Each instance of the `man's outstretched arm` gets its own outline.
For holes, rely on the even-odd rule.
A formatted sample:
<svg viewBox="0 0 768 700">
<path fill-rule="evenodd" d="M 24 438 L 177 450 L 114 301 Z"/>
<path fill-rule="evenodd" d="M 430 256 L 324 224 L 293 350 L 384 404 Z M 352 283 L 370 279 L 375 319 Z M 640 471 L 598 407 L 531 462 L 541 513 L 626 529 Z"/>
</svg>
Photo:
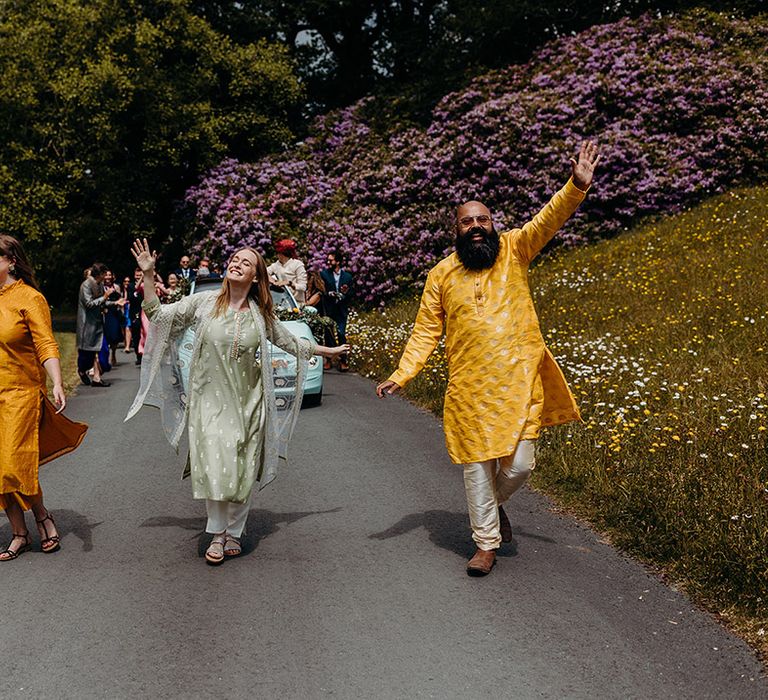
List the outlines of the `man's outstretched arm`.
<svg viewBox="0 0 768 700">
<path fill-rule="evenodd" d="M 545 207 L 529 222 L 524 225 L 515 239 L 516 248 L 521 257 L 529 263 L 554 236 L 575 211 L 583 200 L 592 182 L 595 168 L 600 158 L 597 144 L 591 141 L 587 141 L 582 144 L 578 158 L 571 158 L 572 176 L 563 188 L 555 194 Z"/>
<path fill-rule="evenodd" d="M 434 279 L 434 275 L 431 271 L 427 279 L 422 296 L 419 310 L 411 336 L 400 360 L 398 368 L 388 379 L 377 386 L 376 393 L 381 398 L 388 394 L 396 393 L 420 372 L 439 341 L 443 331 L 444 313 L 439 285 Z"/>
</svg>

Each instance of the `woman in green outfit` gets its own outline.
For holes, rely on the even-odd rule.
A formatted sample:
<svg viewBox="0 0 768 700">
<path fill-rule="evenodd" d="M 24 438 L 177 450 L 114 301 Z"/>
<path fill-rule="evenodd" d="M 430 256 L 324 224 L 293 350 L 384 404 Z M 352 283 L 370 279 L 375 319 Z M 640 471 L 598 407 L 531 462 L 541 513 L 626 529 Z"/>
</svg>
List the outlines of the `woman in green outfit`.
<svg viewBox="0 0 768 700">
<path fill-rule="evenodd" d="M 151 322 L 142 365 L 140 389 L 126 419 L 131 418 L 144 403 L 160 408 L 164 430 L 172 445 L 176 448 L 188 418 L 189 464 L 194 499 L 205 499 L 208 516 L 206 531 L 214 535 L 205 557 L 209 564 L 221 564 L 226 557 L 241 554 L 240 537 L 243 531 L 254 486 L 262 488 L 275 478 L 279 460 L 286 457 L 286 447 L 300 410 L 307 363 L 314 354 L 331 359 L 349 351 L 349 345 L 330 348 L 293 335 L 274 316 L 266 266 L 259 252 L 247 247 L 235 252 L 228 264 L 221 291 L 189 295 L 175 303 L 161 306 L 154 290 L 156 256 L 145 241 L 135 241 L 132 252 L 145 277 L 143 309 Z M 271 343 L 296 357 L 296 391 L 292 401 L 276 403 L 273 382 L 273 363 L 270 354 Z M 195 337 L 188 369 L 179 349 L 185 330 L 194 326 Z M 189 372 L 188 387 L 182 381 L 187 368 Z"/>
</svg>

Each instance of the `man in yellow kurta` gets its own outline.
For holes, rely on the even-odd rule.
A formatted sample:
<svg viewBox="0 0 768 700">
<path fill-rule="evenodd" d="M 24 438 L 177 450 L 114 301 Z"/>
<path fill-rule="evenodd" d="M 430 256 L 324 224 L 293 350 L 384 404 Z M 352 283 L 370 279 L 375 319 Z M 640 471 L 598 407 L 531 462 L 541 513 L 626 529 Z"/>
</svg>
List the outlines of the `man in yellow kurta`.
<svg viewBox="0 0 768 700">
<path fill-rule="evenodd" d="M 503 541 L 511 541 L 511 527 L 501 505 L 524 484 L 534 466 L 534 442 L 541 428 L 581 419 L 576 403 L 556 362 L 544 343 L 528 285 L 528 265 L 575 211 L 587 193 L 599 158 L 596 144 L 585 141 L 577 159 L 572 158 L 572 178 L 533 219 L 521 228 L 496 234 L 488 208 L 476 201 L 466 202 L 457 209 L 456 252 L 439 262 L 428 275 L 414 328 L 396 371 L 376 389 L 380 397 L 397 392 L 421 371 L 445 329 L 449 379 L 444 405 L 444 426 L 448 453 L 454 463 L 463 464 L 470 520 L 477 551 L 466 567 L 469 575 L 486 575 L 495 563 L 495 551 Z"/>
</svg>

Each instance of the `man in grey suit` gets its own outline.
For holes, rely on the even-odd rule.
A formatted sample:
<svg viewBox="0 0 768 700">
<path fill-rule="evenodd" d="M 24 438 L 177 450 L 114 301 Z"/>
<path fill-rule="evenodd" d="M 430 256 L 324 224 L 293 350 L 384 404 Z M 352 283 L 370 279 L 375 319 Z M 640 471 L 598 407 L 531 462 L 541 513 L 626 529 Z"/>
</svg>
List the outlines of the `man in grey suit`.
<svg viewBox="0 0 768 700">
<path fill-rule="evenodd" d="M 101 377 L 101 369 L 97 359 L 97 355 L 102 346 L 103 336 L 103 320 L 102 311 L 107 307 L 116 305 L 122 308 L 127 301 L 123 299 L 109 301 L 102 282 L 104 274 L 108 271 L 107 266 L 101 263 L 94 263 L 88 275 L 81 285 L 79 290 L 78 303 L 76 336 L 78 351 L 78 373 L 82 382 L 87 385 L 98 387 L 110 387 L 110 382 L 103 381 Z M 93 378 L 89 377 L 88 371 L 93 368 Z"/>
</svg>

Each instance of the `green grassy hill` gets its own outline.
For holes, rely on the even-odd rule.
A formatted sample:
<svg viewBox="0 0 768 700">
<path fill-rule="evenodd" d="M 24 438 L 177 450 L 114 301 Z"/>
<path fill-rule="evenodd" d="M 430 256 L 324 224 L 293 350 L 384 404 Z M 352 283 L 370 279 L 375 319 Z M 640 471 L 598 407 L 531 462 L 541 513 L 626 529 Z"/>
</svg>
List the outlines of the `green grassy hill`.
<svg viewBox="0 0 768 700">
<path fill-rule="evenodd" d="M 531 282 L 545 338 L 558 359 L 578 399 L 586 423 L 546 431 L 542 439 L 534 484 L 608 534 L 614 543 L 661 569 L 702 603 L 725 618 L 766 653 L 768 647 L 768 453 L 765 446 L 768 423 L 768 283 L 768 188 L 755 186 L 716 197 L 690 211 L 642 226 L 616 239 L 582 249 L 561 252 L 532 269 Z M 398 359 L 413 320 L 418 299 L 388 309 L 355 317 L 351 332 L 358 372 L 384 379 Z M 440 411 L 447 370 L 440 347 L 419 379 L 409 385 L 407 395 L 425 407 Z"/>
</svg>

